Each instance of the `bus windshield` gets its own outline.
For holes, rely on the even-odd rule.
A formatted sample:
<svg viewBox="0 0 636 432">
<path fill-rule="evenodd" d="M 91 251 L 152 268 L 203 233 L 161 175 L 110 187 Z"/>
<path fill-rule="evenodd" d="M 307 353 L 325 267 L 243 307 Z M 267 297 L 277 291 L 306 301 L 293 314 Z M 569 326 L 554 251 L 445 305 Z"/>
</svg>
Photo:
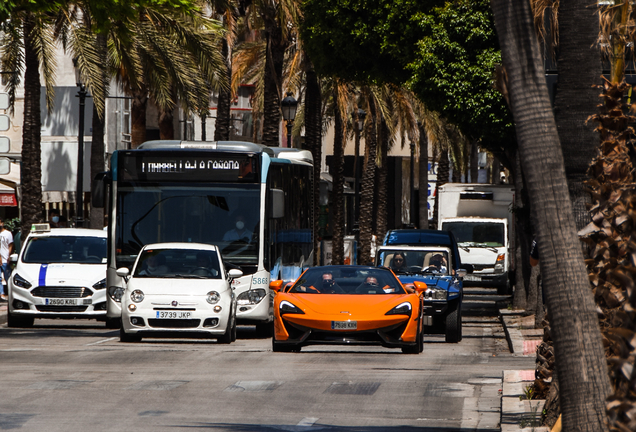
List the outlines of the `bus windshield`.
<svg viewBox="0 0 636 432">
<path fill-rule="evenodd" d="M 248 265 L 255 266 L 258 262 L 258 251 L 257 240 L 259 227 L 260 205 L 260 184 L 185 183 L 169 185 L 136 185 L 120 182 L 118 186 L 117 205 L 116 257 L 117 267 L 125 266 L 130 267 L 143 246 L 150 243 L 171 242 L 194 242 L 218 245 L 225 261 L 238 265 Z"/>
</svg>

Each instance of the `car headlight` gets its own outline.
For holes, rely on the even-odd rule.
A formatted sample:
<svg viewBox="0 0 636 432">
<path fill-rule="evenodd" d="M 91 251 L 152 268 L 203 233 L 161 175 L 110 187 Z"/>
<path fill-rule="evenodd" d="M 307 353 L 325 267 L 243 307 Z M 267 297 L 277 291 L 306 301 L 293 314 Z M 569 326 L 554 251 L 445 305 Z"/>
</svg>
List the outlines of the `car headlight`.
<svg viewBox="0 0 636 432">
<path fill-rule="evenodd" d="M 386 313 L 385 315 L 405 315 L 410 316 L 412 311 L 412 307 L 410 302 L 403 302 Z"/>
<path fill-rule="evenodd" d="M 120 287 L 112 286 L 108 288 L 109 297 L 116 302 L 121 302 L 122 297 L 124 292 L 124 288 Z"/>
<path fill-rule="evenodd" d="M 27 289 L 31 287 L 33 285 L 32 284 L 18 274 L 16 273 L 13 277 L 13 281 L 16 286 Z"/>
<path fill-rule="evenodd" d="M 267 294 L 266 289 L 256 289 L 245 291 L 238 295 L 237 300 L 237 305 L 253 305 L 257 304 L 263 300 Z"/>
<path fill-rule="evenodd" d="M 207 302 L 211 304 L 215 304 L 219 302 L 221 298 L 220 294 L 218 292 L 214 291 L 211 291 L 207 293 L 207 299 L 206 297 Z"/>
<path fill-rule="evenodd" d="M 105 278 L 100 281 L 94 284 L 93 287 L 94 288 L 99 290 L 100 289 L 105 289 L 106 287 L 106 280 Z"/>
<path fill-rule="evenodd" d="M 446 300 L 447 298 L 447 292 L 448 291 L 440 289 L 430 288 L 424 292 L 424 299 L 427 300 Z"/>
<path fill-rule="evenodd" d="M 131 300 L 136 303 L 142 302 L 144 299 L 144 293 L 140 290 L 133 290 L 131 294 L 130 295 Z"/>
<path fill-rule="evenodd" d="M 280 302 L 279 307 L 279 312 L 281 316 L 285 314 L 304 314 L 304 312 L 299 308 L 288 301 L 285 300 Z"/>
</svg>

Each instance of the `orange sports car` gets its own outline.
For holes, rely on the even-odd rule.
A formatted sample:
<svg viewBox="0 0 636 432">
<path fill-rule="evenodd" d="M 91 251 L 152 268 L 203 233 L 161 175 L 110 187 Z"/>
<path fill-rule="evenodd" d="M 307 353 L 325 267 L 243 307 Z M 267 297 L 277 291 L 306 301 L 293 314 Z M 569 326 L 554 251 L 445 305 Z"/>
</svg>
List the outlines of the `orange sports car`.
<svg viewBox="0 0 636 432">
<path fill-rule="evenodd" d="M 415 292 L 408 292 L 390 269 L 367 266 L 324 266 L 307 269 L 295 282 L 284 287 L 282 281 L 273 281 L 269 287 L 277 292 L 274 301 L 274 320 L 273 351 L 300 351 L 302 346 L 313 344 L 342 344 L 346 345 L 377 344 L 392 348 L 401 348 L 404 353 L 417 354 L 423 351 L 422 326 L 422 299 L 420 294 L 427 289 L 425 283 L 415 281 Z"/>
</svg>

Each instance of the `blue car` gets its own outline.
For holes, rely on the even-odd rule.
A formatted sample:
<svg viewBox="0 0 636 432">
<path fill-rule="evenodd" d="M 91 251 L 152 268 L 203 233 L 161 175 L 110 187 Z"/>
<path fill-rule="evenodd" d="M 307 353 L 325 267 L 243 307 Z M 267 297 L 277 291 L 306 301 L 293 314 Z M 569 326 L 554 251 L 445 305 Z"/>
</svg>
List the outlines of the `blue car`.
<svg viewBox="0 0 636 432">
<path fill-rule="evenodd" d="M 390 268 L 406 286 L 413 285 L 414 280 L 426 283 L 428 288 L 423 294 L 424 306 L 424 324 L 428 333 L 444 333 L 446 342 L 455 343 L 462 340 L 462 322 L 461 315 L 463 292 L 463 276 L 473 271 L 471 265 L 462 265 L 454 236 L 450 232 L 434 230 L 391 230 L 387 235 L 382 245 L 376 250 L 376 265 Z"/>
</svg>

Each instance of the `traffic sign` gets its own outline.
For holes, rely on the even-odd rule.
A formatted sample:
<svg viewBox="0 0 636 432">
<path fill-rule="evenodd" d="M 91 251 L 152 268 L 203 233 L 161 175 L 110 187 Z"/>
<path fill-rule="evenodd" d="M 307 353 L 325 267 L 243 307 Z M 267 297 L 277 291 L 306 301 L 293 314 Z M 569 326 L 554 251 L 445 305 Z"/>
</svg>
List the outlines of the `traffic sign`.
<svg viewBox="0 0 636 432">
<path fill-rule="evenodd" d="M 0 158 L 0 175 L 6 175 L 10 173 L 11 166 L 11 162 L 9 158 L 1 157 Z"/>
<path fill-rule="evenodd" d="M 7 115 L 1 114 L 0 117 L 0 131 L 6 131 L 10 129 L 10 117 Z"/>
<path fill-rule="evenodd" d="M 9 109 L 10 105 L 10 101 L 9 96 L 7 93 L 0 93 L 0 110 L 4 110 Z"/>
</svg>

